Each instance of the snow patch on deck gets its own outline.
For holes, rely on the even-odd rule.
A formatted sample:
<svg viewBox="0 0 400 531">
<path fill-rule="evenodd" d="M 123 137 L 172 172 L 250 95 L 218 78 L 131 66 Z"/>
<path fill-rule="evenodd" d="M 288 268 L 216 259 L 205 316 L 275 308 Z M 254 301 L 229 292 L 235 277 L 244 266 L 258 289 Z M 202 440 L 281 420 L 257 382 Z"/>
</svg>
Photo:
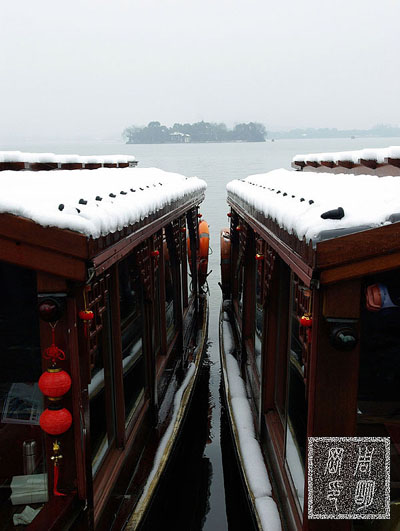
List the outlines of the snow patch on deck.
<svg viewBox="0 0 400 531">
<path fill-rule="evenodd" d="M 230 353 L 234 351 L 234 340 L 228 314 L 224 311 L 222 324 L 223 330 L 223 337 L 226 365 L 226 377 L 234 421 L 238 432 L 240 451 L 244 466 L 246 477 L 251 491 L 255 499 L 256 509 L 264 531 L 276 531 L 281 530 L 281 522 L 279 512 L 275 502 L 272 497 L 272 489 L 259 443 L 256 438 L 252 414 L 246 391 L 245 384 L 240 375 L 240 370 L 236 358 Z"/>
</svg>

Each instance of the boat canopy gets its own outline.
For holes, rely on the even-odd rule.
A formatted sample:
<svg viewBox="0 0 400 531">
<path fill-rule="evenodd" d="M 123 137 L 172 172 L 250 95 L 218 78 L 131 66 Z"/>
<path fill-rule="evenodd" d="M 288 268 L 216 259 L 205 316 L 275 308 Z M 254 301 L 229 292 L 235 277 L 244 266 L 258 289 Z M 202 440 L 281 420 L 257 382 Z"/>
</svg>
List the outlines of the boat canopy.
<svg viewBox="0 0 400 531">
<path fill-rule="evenodd" d="M 21 163 L 33 164 L 37 163 L 44 164 L 50 164 L 54 163 L 61 164 L 120 164 L 133 163 L 137 162 L 136 158 L 132 155 L 126 154 L 102 155 L 90 155 L 64 154 L 42 153 L 35 153 L 16 151 L 0 151 L 0 163 Z"/>
<path fill-rule="evenodd" d="M 352 162 L 356 164 L 363 160 L 371 160 L 380 163 L 384 163 L 388 158 L 396 159 L 400 159 L 400 146 L 392 146 L 385 148 L 368 148 L 359 150 L 339 152 L 306 154 L 299 154 L 292 158 L 293 162 L 318 162 L 320 163 L 325 161 L 329 162 L 348 161 Z"/>
<path fill-rule="evenodd" d="M 154 168 L 111 168 L 103 167 L 93 171 L 88 169 L 48 171 L 2 171 L 0 175 L 0 214 L 12 214 L 31 220 L 44 227 L 52 227 L 71 230 L 92 238 L 97 238 L 121 230 L 165 209 L 169 210 L 178 201 L 202 200 L 206 186 L 204 181 L 195 177 L 188 177 Z"/>
<path fill-rule="evenodd" d="M 242 180 L 234 180 L 227 184 L 228 202 L 238 203 L 244 210 L 258 219 L 269 218 L 287 232 L 302 240 L 315 244 L 320 241 L 387 225 L 400 220 L 400 179 L 396 177 L 380 177 L 373 175 L 360 175 L 302 172 L 296 172 L 284 169 L 278 169 L 265 174 L 252 175 Z"/>
</svg>

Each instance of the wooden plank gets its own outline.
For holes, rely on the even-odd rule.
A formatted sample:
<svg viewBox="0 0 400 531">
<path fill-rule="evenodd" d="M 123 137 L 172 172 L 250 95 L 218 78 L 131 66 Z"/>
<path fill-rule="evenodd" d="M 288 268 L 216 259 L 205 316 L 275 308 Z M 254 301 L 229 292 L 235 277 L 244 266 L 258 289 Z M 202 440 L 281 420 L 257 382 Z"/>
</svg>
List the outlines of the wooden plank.
<svg viewBox="0 0 400 531">
<path fill-rule="evenodd" d="M 85 262 L 77 258 L 61 254 L 57 252 L 28 244 L 12 241 L 8 239 L 0 237 L 0 260 L 39 271 L 41 271 L 74 280 L 81 281 L 86 281 L 86 266 Z"/>
<path fill-rule="evenodd" d="M 316 264 L 318 269 L 324 269 L 336 265 L 349 263 L 395 251 L 400 249 L 400 223 L 395 223 L 377 228 L 324 241 L 317 244 L 317 260 Z"/>
<path fill-rule="evenodd" d="M 338 318 L 358 318 L 360 310 L 361 286 L 359 280 L 353 280 L 348 282 L 343 282 L 339 284 L 333 289 L 324 290 L 323 305 L 322 312 L 325 317 Z M 348 305 L 348 300 L 352 300 L 352 304 Z"/>
<path fill-rule="evenodd" d="M 319 280 L 321 284 L 329 284 L 338 282 L 347 279 L 352 279 L 367 275 L 386 271 L 400 267 L 400 252 L 395 253 L 380 257 L 380 256 L 368 259 L 363 261 L 345 265 L 330 269 L 321 272 Z"/>
<path fill-rule="evenodd" d="M 307 436 L 329 437 L 338 436 L 352 436 L 356 435 L 356 429 L 359 353 L 360 346 L 359 341 L 353 350 L 347 351 L 339 350 L 332 345 L 329 338 L 331 330 L 330 326 L 322 314 L 322 302 L 324 298 L 334 302 L 337 290 L 335 285 L 321 288 L 319 295 L 315 300 L 314 313 L 314 324 L 312 328 L 312 350 L 310 367 L 308 403 L 308 429 Z M 354 298 L 353 289 L 343 290 L 342 295 L 336 301 L 336 309 L 332 305 L 330 311 L 341 317 L 345 317 L 350 314 L 358 315 L 360 302 L 359 297 Z M 333 291 L 329 295 L 327 291 Z"/>
<path fill-rule="evenodd" d="M 38 272 L 37 277 L 37 289 L 38 293 L 67 293 L 67 282 L 64 278 L 57 276 L 41 272 Z"/>
<path fill-rule="evenodd" d="M 0 214 L 0 233 L 5 237 L 19 241 L 36 245 L 60 252 L 64 254 L 69 254 L 72 256 L 86 259 L 88 255 L 88 246 L 86 236 L 72 231 L 53 227 L 43 227 L 31 220 L 10 214 Z"/>
</svg>

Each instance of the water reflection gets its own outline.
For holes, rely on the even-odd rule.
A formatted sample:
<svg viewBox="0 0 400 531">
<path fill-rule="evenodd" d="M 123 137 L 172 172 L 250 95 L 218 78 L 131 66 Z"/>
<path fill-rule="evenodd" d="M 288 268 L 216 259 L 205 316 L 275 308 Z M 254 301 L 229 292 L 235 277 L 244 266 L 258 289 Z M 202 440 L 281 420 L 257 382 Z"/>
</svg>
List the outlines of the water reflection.
<svg viewBox="0 0 400 531">
<path fill-rule="evenodd" d="M 150 510 L 140 529 L 144 531 L 153 531 L 169 529 L 176 531 L 193 531 L 202 530 L 209 510 L 210 487 L 213 474 L 211 461 L 205 454 L 205 447 L 210 441 L 211 397 L 209 392 L 210 370 L 210 364 L 207 356 L 199 377 L 199 381 L 183 428 L 182 436 L 178 438 L 176 450 L 156 493 Z"/>
</svg>

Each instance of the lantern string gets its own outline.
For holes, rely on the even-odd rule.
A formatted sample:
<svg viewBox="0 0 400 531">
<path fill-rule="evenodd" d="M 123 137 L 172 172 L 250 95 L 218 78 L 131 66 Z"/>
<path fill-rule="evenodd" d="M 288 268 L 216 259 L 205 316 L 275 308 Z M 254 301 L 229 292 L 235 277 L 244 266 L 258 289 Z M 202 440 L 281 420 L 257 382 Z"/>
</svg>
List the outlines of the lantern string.
<svg viewBox="0 0 400 531">
<path fill-rule="evenodd" d="M 55 343 L 55 330 L 57 323 L 57 322 L 54 323 L 49 323 L 51 328 L 52 339 L 52 343 L 49 347 L 45 349 L 43 356 L 44 359 L 51 359 L 53 364 L 55 364 L 55 359 L 64 360 L 66 359 L 65 354 L 62 350 L 57 347 Z"/>
</svg>

